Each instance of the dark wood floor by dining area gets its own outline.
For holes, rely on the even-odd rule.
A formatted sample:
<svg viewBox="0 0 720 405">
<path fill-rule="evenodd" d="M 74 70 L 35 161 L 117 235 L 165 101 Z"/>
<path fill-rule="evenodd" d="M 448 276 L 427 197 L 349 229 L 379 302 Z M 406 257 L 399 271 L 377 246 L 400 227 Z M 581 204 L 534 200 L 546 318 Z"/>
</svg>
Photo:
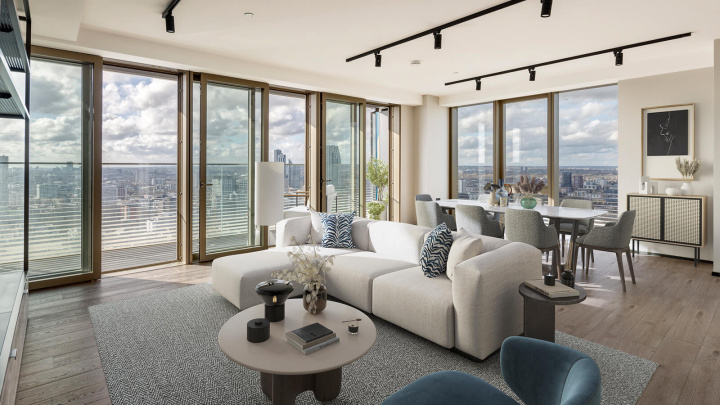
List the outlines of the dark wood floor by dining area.
<svg viewBox="0 0 720 405">
<path fill-rule="evenodd" d="M 566 307 L 557 307 L 557 330 L 655 361 L 660 365 L 640 400 L 639 404 L 709 404 L 720 403 L 720 286 L 720 278 L 710 276 L 711 265 L 704 263 L 694 269 L 692 261 L 650 256 L 636 256 L 634 263 L 638 285 L 631 285 L 628 275 L 627 293 L 622 292 L 614 255 L 596 251 L 596 263 L 591 266 L 590 275 L 586 277 L 582 269 L 578 270 L 577 282 L 588 291 L 588 298 L 583 303 Z M 30 297 L 28 326 L 16 404 L 110 404 L 109 396 L 87 307 L 107 302 L 135 297 L 210 281 L 210 267 L 206 265 L 185 265 L 144 271 L 132 271 L 107 275 L 99 281 L 33 292 Z"/>
</svg>

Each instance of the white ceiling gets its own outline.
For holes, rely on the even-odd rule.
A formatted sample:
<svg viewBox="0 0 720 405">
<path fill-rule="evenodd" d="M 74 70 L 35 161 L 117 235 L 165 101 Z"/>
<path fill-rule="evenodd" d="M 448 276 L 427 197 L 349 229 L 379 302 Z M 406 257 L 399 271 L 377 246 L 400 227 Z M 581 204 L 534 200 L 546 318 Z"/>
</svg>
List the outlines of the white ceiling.
<svg viewBox="0 0 720 405">
<path fill-rule="evenodd" d="M 416 104 L 422 94 L 438 95 L 446 106 L 533 93 L 615 82 L 622 79 L 713 66 L 712 40 L 720 38 L 720 0 L 555 0 L 551 19 L 540 18 L 540 0 L 531 0 L 443 31 L 443 50 L 433 50 L 432 35 L 383 52 L 383 68 L 375 68 L 372 56 L 346 64 L 345 58 L 503 2 L 499 0 L 458 0 L 452 1 L 408 0 L 367 0 L 360 2 L 329 0 L 183 0 L 175 10 L 176 34 L 167 34 L 161 14 L 170 0 L 32 0 L 34 43 L 163 65 L 193 69 L 270 82 L 274 84 L 338 92 L 371 99 Z M 611 54 L 537 69 L 537 82 L 529 83 L 526 71 L 484 80 L 482 92 L 475 92 L 473 83 L 444 87 L 444 82 L 685 32 L 694 32 L 691 38 L 625 51 L 625 66 L 616 68 Z M 243 17 L 244 12 L 254 12 L 255 18 Z M 409 65 L 415 59 L 422 61 L 420 66 Z"/>
</svg>

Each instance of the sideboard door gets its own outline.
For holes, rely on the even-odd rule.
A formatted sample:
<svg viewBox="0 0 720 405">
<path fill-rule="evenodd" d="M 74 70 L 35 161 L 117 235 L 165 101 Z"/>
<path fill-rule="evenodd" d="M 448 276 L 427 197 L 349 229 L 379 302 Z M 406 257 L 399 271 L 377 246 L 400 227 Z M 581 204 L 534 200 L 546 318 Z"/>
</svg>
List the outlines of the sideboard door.
<svg viewBox="0 0 720 405">
<path fill-rule="evenodd" d="M 628 195 L 628 210 L 636 210 L 636 217 L 632 237 L 637 238 L 653 240 L 662 240 L 662 197 L 636 196 Z"/>
<path fill-rule="evenodd" d="M 675 243 L 702 246 L 702 200 L 691 198 L 665 198 L 664 207 L 664 218 L 665 222 L 664 237 L 665 241 Z"/>
</svg>

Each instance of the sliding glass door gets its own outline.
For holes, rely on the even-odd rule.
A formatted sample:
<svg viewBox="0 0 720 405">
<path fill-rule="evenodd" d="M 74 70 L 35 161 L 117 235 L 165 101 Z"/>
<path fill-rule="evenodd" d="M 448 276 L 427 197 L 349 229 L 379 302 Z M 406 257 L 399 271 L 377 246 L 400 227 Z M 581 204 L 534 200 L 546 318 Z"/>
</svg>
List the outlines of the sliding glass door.
<svg viewBox="0 0 720 405">
<path fill-rule="evenodd" d="M 364 159 L 366 166 L 373 159 L 380 160 L 389 166 L 390 162 L 390 108 L 386 106 L 367 105 L 366 112 L 365 153 L 365 159 Z M 366 178 L 365 185 L 365 200 L 366 204 L 374 201 L 383 201 L 387 204 L 389 201 L 389 187 L 385 187 L 383 195 L 380 195 L 380 190 L 376 187 Z M 387 217 L 387 206 L 384 212 Z"/>
<path fill-rule="evenodd" d="M 269 90 L 268 85 L 203 74 L 201 78 L 200 113 L 199 178 L 198 191 L 199 197 L 199 255 L 202 262 L 219 256 L 262 245 L 261 235 L 256 230 L 254 219 L 254 163 L 267 156 L 263 148 L 263 141 L 266 137 L 267 130 L 266 115 Z"/>
<path fill-rule="evenodd" d="M 348 213 L 355 212 L 357 216 L 364 216 L 365 212 L 364 183 L 364 163 L 365 100 L 330 94 L 322 94 L 322 101 L 323 111 L 321 173 L 321 206 L 323 211 Z"/>
</svg>

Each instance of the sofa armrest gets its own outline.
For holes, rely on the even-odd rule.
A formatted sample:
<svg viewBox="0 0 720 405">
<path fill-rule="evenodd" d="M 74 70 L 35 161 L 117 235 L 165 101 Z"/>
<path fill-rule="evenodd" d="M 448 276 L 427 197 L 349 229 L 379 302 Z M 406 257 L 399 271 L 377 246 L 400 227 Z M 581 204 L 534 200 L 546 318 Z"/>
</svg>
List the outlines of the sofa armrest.
<svg viewBox="0 0 720 405">
<path fill-rule="evenodd" d="M 542 259 L 540 250 L 527 244 L 514 242 L 483 254 L 456 265 L 452 289 L 456 321 L 455 336 L 455 347 L 461 351 L 483 360 L 500 348 L 505 338 L 523 333 L 523 300 L 518 291 L 519 285 L 525 280 L 542 278 Z"/>
<path fill-rule="evenodd" d="M 297 241 L 297 244 L 305 244 L 311 232 L 311 220 L 310 216 L 304 216 L 300 217 L 290 218 L 281 221 L 276 224 L 276 247 L 288 247 L 294 245 L 293 238 Z"/>
</svg>

